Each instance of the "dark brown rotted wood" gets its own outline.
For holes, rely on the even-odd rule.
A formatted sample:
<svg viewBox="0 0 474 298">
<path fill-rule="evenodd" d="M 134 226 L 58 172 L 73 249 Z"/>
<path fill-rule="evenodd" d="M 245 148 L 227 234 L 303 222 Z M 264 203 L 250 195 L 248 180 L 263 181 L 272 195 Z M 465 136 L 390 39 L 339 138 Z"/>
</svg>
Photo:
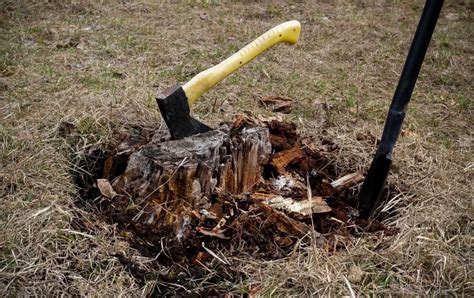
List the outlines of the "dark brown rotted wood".
<svg viewBox="0 0 474 298">
<path fill-rule="evenodd" d="M 132 216 L 136 225 L 160 230 L 164 228 L 174 230 L 178 238 L 185 236 L 185 227 L 201 209 L 206 209 L 210 207 L 211 203 L 209 199 L 216 190 L 237 194 L 249 191 L 261 180 L 262 165 L 268 162 L 271 151 L 268 128 L 257 127 L 243 130 L 231 136 L 226 130 L 215 130 L 179 140 L 171 140 L 167 141 L 153 140 L 130 155 L 125 172 L 112 182 L 112 186 L 118 194 L 113 200 L 112 205 L 121 213 L 125 212 Z"/>
</svg>

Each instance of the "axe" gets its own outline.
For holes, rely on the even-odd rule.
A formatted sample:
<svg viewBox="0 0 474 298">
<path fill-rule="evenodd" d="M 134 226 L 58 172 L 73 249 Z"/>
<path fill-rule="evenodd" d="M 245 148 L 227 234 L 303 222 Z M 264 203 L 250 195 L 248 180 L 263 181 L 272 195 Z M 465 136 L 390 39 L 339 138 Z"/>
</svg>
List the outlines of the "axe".
<svg viewBox="0 0 474 298">
<path fill-rule="evenodd" d="M 211 128 L 195 119 L 190 116 L 190 107 L 200 96 L 237 69 L 251 61 L 257 56 L 271 47 L 281 42 L 285 42 L 291 44 L 295 44 L 298 40 L 301 29 L 299 21 L 293 20 L 281 24 L 271 29 L 259 37 L 236 53 L 220 63 L 198 74 L 182 86 L 177 84 L 170 87 L 159 93 L 156 98 L 162 116 L 169 130 L 172 139 L 178 139 L 209 131 Z"/>
</svg>

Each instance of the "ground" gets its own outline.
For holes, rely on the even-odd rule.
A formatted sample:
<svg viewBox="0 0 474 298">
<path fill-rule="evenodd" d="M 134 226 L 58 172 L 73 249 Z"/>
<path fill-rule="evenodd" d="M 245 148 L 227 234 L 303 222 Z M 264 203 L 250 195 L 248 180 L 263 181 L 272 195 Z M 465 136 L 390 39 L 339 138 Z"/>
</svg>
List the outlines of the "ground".
<svg viewBox="0 0 474 298">
<path fill-rule="evenodd" d="M 315 136 L 324 133 L 338 145 L 337 162 L 341 169 L 364 172 L 368 168 L 383 126 L 384 119 L 423 5 L 423 1 L 287 1 L 113 1 L 109 0 L 29 1 L 0 1 L 0 127 L 1 143 L 0 180 L 1 184 L 0 279 L 2 291 L 9 295 L 58 294 L 89 295 L 147 295 L 164 283 L 160 278 L 138 280 L 116 254 L 123 253 L 145 268 L 150 260 L 128 245 L 114 224 L 102 224 L 100 229 L 79 232 L 73 224 L 77 218 L 89 218 L 88 212 L 77 207 L 77 190 L 73 182 L 74 171 L 71 156 L 90 145 L 109 140 L 117 130 L 143 126 L 164 126 L 154 99 L 157 91 L 177 82 L 183 83 L 199 72 L 219 62 L 271 27 L 286 20 L 297 19 L 302 23 L 302 33 L 297 46 L 278 45 L 213 88 L 193 108 L 194 115 L 212 126 L 239 113 L 267 117 L 275 115 L 258 104 L 257 97 L 276 95 L 293 99 L 295 108 L 286 118 L 297 123 L 302 134 Z M 333 253 L 311 246 L 296 250 L 284 259 L 269 261 L 251 259 L 231 260 L 244 273 L 241 282 L 216 284 L 223 292 L 263 295 L 334 294 L 342 295 L 380 293 L 407 294 L 473 294 L 472 229 L 472 184 L 474 164 L 472 149 L 472 80 L 474 61 L 472 1 L 446 1 L 417 83 L 394 155 L 394 164 L 387 182 L 401 193 L 389 202 L 397 208 L 397 215 L 387 220 L 386 225 L 397 230 L 396 234 L 375 233 L 352 241 L 346 248 Z M 57 132 L 63 122 L 74 123 L 82 136 L 73 147 Z"/>
</svg>

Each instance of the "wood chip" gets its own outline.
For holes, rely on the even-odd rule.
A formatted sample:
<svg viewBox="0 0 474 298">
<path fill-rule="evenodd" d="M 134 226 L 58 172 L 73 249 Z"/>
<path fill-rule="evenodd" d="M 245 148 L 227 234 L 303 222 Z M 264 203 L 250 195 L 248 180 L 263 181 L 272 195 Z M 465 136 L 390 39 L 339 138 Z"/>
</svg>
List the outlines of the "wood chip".
<svg viewBox="0 0 474 298">
<path fill-rule="evenodd" d="M 285 168 L 291 163 L 297 160 L 298 160 L 304 156 L 304 153 L 302 149 L 298 147 L 293 147 L 293 148 L 283 151 L 280 152 L 274 155 L 273 156 L 271 162 L 277 172 L 282 176 L 285 172 Z"/>
<path fill-rule="evenodd" d="M 344 176 L 332 182 L 331 181 L 331 186 L 335 189 L 340 189 L 349 187 L 354 185 L 360 182 L 364 179 L 364 176 L 359 173 L 355 172 L 357 173 L 352 173 Z"/>
<path fill-rule="evenodd" d="M 267 216 L 265 224 L 268 225 L 274 225 L 277 229 L 279 231 L 291 237 L 300 237 L 307 233 L 309 229 L 309 226 L 290 217 L 283 212 L 279 211 L 265 203 L 260 203 L 257 208 L 259 212 L 261 212 Z"/>
<path fill-rule="evenodd" d="M 287 198 L 280 196 L 274 196 L 274 197 L 264 202 L 271 207 L 280 210 L 293 214 L 297 215 L 299 217 L 305 218 L 309 217 L 313 214 L 326 213 L 332 210 L 327 204 L 322 197 L 314 197 L 310 200 L 296 201 L 291 198 Z"/>
<path fill-rule="evenodd" d="M 255 193 L 250 194 L 250 196 L 253 200 L 262 201 L 270 200 L 276 196 L 274 194 L 270 194 L 257 192 Z"/>
</svg>

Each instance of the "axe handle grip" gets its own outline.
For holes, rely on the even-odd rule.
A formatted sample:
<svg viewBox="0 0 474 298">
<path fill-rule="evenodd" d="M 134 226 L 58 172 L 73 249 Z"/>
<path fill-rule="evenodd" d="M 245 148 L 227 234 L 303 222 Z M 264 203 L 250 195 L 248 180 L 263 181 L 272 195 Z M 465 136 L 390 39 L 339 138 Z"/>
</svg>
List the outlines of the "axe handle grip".
<svg viewBox="0 0 474 298">
<path fill-rule="evenodd" d="M 204 93 L 233 72 L 252 60 L 257 56 L 271 47 L 281 42 L 285 42 L 291 44 L 295 44 L 298 40 L 301 29 L 299 21 L 293 20 L 281 24 L 271 29 L 231 56 L 217 65 L 198 74 L 182 86 L 188 99 L 189 106 L 191 105 Z"/>
</svg>

